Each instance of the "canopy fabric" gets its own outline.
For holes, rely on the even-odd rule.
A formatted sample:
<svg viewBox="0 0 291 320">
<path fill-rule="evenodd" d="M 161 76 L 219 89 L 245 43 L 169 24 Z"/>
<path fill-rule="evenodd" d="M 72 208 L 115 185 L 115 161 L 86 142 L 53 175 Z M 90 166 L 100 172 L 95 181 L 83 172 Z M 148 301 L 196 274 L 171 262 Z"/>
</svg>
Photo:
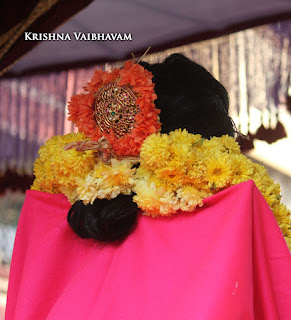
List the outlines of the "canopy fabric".
<svg viewBox="0 0 291 320">
<path fill-rule="evenodd" d="M 291 17 L 291 4 L 289 0 L 267 0 L 261 1 L 221 0 L 217 1 L 205 0 L 197 4 L 190 0 L 175 1 L 161 0 L 156 1 L 142 0 L 115 1 L 111 0 L 93 1 L 90 5 L 59 27 L 55 29 L 62 22 L 91 1 L 80 1 L 58 0 L 50 1 L 42 0 L 38 3 L 51 3 L 57 2 L 50 11 L 45 13 L 32 24 L 18 34 L 18 41 L 3 56 L 0 67 L 6 68 L 35 46 L 38 41 L 25 41 L 24 31 L 39 32 L 47 32 L 70 33 L 72 41 L 39 41 L 40 44 L 14 65 L 10 72 L 19 73 L 34 69 L 38 70 L 45 67 L 56 69 L 57 64 L 66 68 L 70 65 L 89 63 L 97 63 L 123 59 L 132 55 L 130 53 L 140 53 L 150 46 L 154 47 L 154 52 L 163 49 L 208 38 L 212 38 L 222 33 L 228 33 L 256 25 L 274 21 L 279 21 L 285 18 Z M 128 33 L 132 34 L 132 40 L 124 41 L 76 41 L 73 32 L 96 33 Z M 15 0 L 10 2 L 17 8 L 26 7 L 26 3 Z M 6 11 L 4 6 L 2 11 L 4 24 Z M 16 23 L 13 27 L 19 32 L 19 27 Z M 10 11 L 7 16 L 11 16 Z"/>
<path fill-rule="evenodd" d="M 37 45 L 37 42 L 31 42 L 25 41 L 24 33 L 28 30 L 32 32 L 47 32 L 52 30 L 57 27 L 61 23 L 90 3 L 93 0 L 30 0 L 25 2 L 18 0 L 12 0 L 8 2 L 2 2 L 0 6 L 0 18 L 1 22 L 0 33 L 0 75 L 6 72 L 9 67 L 19 59 L 27 52 Z"/>
<path fill-rule="evenodd" d="M 102 319 L 141 319 L 164 319 L 173 320 L 202 319 L 206 320 L 219 319 L 227 320 L 242 319 L 288 320 L 291 316 L 290 304 L 291 294 L 291 256 L 274 216 L 266 202 L 251 180 L 221 192 L 205 200 L 204 205 L 193 213 L 179 214 L 173 217 L 153 218 L 139 215 L 136 228 L 124 242 L 119 244 L 102 244 L 95 241 L 78 238 L 69 227 L 66 218 L 70 206 L 64 195 L 54 195 L 36 191 L 28 191 L 19 222 L 10 273 L 6 314 L 6 320 Z"/>
</svg>

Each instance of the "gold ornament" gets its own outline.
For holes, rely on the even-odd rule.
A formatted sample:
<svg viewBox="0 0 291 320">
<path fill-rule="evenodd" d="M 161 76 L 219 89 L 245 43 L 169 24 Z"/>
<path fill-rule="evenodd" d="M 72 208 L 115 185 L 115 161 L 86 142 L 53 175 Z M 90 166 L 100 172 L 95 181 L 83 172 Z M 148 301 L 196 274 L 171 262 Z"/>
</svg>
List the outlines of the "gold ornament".
<svg viewBox="0 0 291 320">
<path fill-rule="evenodd" d="M 112 128 L 114 134 L 119 138 L 130 132 L 134 127 L 136 123 L 134 118 L 139 111 L 139 109 L 135 102 L 137 98 L 134 94 L 131 89 L 125 86 L 120 86 L 116 84 L 108 84 L 99 90 L 96 97 L 95 104 L 95 118 L 98 124 L 102 131 L 109 133 L 110 128 Z"/>
</svg>

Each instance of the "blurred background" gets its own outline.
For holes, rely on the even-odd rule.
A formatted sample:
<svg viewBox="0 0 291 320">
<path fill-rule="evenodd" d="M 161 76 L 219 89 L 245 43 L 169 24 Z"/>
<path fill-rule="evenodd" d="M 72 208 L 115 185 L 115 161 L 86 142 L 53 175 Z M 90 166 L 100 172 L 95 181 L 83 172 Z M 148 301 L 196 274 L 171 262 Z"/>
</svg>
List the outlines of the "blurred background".
<svg viewBox="0 0 291 320">
<path fill-rule="evenodd" d="M 142 59 L 152 63 L 161 61 L 170 54 L 180 52 L 204 66 L 227 88 L 230 98 L 230 113 L 239 131 L 244 135 L 238 139 L 242 149 L 253 161 L 263 162 L 272 178 L 281 184 L 283 203 L 291 208 L 291 170 L 291 91 L 290 78 L 291 4 L 289 0 L 242 1 L 238 0 L 205 0 L 201 3 L 188 0 L 146 0 L 107 1 L 78 0 L 31 0 L 24 2 L 13 0 L 0 5 L 0 139 L 1 143 L 0 162 L 0 319 L 4 318 L 9 271 L 18 219 L 25 197 L 25 192 L 33 182 L 33 164 L 40 146 L 53 135 L 62 135 L 76 130 L 67 119 L 67 103 L 72 95 L 78 93 L 92 76 L 95 68 L 110 69 L 124 60 L 141 56 L 150 45 L 152 50 Z M 91 33 L 112 33 L 129 34 L 132 40 L 106 41 L 75 40 L 72 32 Z M 49 32 L 69 34 L 72 41 L 49 41 L 25 40 L 24 32 L 40 33 Z"/>
</svg>

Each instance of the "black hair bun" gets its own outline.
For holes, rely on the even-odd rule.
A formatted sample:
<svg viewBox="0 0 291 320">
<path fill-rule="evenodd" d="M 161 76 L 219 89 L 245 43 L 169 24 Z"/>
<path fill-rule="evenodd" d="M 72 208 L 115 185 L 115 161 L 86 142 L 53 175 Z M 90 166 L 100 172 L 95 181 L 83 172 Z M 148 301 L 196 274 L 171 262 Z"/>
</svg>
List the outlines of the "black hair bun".
<svg viewBox="0 0 291 320">
<path fill-rule="evenodd" d="M 90 204 L 86 205 L 81 201 L 77 201 L 70 209 L 67 217 L 69 224 L 78 236 L 85 238 L 91 238 L 100 241 L 122 241 L 133 231 L 136 221 L 138 208 L 136 203 L 132 201 L 132 196 L 119 194 L 116 198 L 110 200 L 104 199 L 96 199 L 92 205 Z"/>
<path fill-rule="evenodd" d="M 229 100 L 227 92 L 223 85 L 219 82 L 204 68 L 200 65 L 190 60 L 181 54 L 173 54 L 166 58 L 163 63 L 151 64 L 140 62 L 144 67 L 153 73 L 153 81 L 155 84 L 155 91 L 158 97 L 155 101 L 156 108 L 161 109 L 160 118 L 162 125 L 161 133 L 167 133 L 179 128 L 186 129 L 191 133 L 196 134 L 200 134 L 205 138 L 209 138 L 213 136 L 220 136 L 227 134 L 234 137 L 234 129 L 232 119 L 228 116 Z"/>
</svg>

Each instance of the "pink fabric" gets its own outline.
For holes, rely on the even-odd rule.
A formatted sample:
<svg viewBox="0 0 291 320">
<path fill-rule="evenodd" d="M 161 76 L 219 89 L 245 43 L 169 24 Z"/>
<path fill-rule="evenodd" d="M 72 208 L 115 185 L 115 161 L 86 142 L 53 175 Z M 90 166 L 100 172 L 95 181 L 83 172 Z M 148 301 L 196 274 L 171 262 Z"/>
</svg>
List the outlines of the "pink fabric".
<svg viewBox="0 0 291 320">
<path fill-rule="evenodd" d="M 248 181 L 224 191 L 205 200 L 205 205 L 194 213 L 177 215 L 170 218 L 154 218 L 139 216 L 136 230 L 120 245 L 103 245 L 94 241 L 80 239 L 71 230 L 66 221 L 67 212 L 70 206 L 65 197 L 61 195 L 52 195 L 36 191 L 28 191 L 20 219 L 16 239 L 10 277 L 6 315 L 6 320 L 44 319 L 53 320 L 67 319 L 74 320 L 92 319 L 117 320 L 166 320 L 261 319 L 291 319 L 291 257 L 280 230 L 270 209 L 252 181 Z"/>
</svg>

